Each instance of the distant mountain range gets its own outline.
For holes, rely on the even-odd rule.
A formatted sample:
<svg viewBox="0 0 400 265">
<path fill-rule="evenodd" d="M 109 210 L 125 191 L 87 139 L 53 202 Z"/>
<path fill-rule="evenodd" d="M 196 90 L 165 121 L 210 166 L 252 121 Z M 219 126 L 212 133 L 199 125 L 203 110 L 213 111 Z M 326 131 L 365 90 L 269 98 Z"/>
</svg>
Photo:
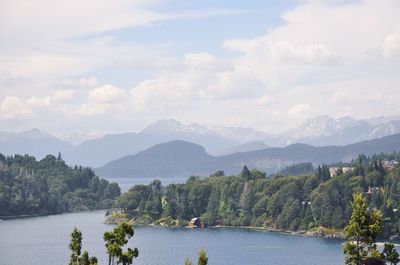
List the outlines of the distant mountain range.
<svg viewBox="0 0 400 265">
<path fill-rule="evenodd" d="M 366 140 L 375 139 L 394 134 L 400 133 L 400 120 L 391 120 L 387 118 L 378 118 L 371 120 L 356 120 L 349 117 L 334 119 L 328 116 L 320 116 L 308 120 L 301 124 L 301 125 L 278 137 L 281 141 L 286 141 L 286 144 L 297 143 L 305 143 L 318 146 L 335 145 L 344 145 L 358 142 Z M 383 122 L 379 122 L 380 119 Z"/>
<path fill-rule="evenodd" d="M 22 132 L 0 132 L 0 152 L 8 155 L 17 154 L 30 154 L 40 158 L 48 154 L 57 154 L 61 152 L 64 160 L 71 164 L 78 164 L 96 167 L 101 166 L 109 162 L 125 156 L 135 154 L 158 144 L 176 140 L 182 140 L 203 146 L 208 153 L 213 155 L 230 154 L 264 149 L 269 146 L 276 147 L 283 147 L 295 143 L 303 143 L 316 146 L 339 145 L 344 145 L 400 133 L 400 116 L 382 117 L 366 120 L 356 120 L 349 117 L 334 119 L 328 116 L 320 116 L 309 120 L 286 132 L 278 134 L 274 134 L 258 131 L 252 128 L 214 127 L 213 128 L 198 124 L 185 125 L 175 120 L 160 120 L 151 124 L 141 131 L 105 135 L 91 132 L 83 132 L 62 134 L 59 138 L 36 129 Z"/>
<path fill-rule="evenodd" d="M 70 144 L 47 133 L 40 131 L 36 129 L 32 129 L 32 130 L 20 132 L 0 132 L 0 153 L 7 155 L 20 154 L 30 154 L 35 156 L 39 158 L 42 158 L 48 154 L 56 154 L 60 151 L 70 150 L 71 146 Z"/>
<path fill-rule="evenodd" d="M 324 163 L 345 162 L 349 162 L 360 154 L 371 155 L 378 153 L 387 153 L 395 151 L 400 151 L 400 134 L 395 135 L 389 136 L 381 138 L 343 146 L 333 146 L 317 147 L 305 144 L 295 144 L 282 148 L 269 148 L 256 151 L 244 152 L 221 156 L 213 156 L 207 153 L 203 147 L 199 145 L 183 141 L 173 141 L 166 143 L 156 145 L 144 151 L 111 162 L 102 167 L 95 169 L 96 174 L 102 177 L 117 177 L 121 178 L 126 177 L 174 177 L 196 175 L 207 175 L 222 169 L 227 174 L 238 174 L 244 165 L 264 171 L 268 173 L 273 173 L 288 166 L 304 162 L 310 162 L 315 165 Z"/>
<path fill-rule="evenodd" d="M 254 151 L 268 148 L 270 146 L 268 146 L 264 143 L 260 141 L 251 141 L 253 142 L 248 142 L 235 146 L 229 148 L 223 149 L 216 154 L 219 155 L 227 155 L 242 152 Z"/>
<path fill-rule="evenodd" d="M 97 139 L 102 137 L 106 135 L 105 133 L 96 132 L 86 131 L 78 131 L 80 132 L 64 133 L 61 134 L 57 137 L 60 139 L 73 145 L 78 145 L 86 141 L 91 140 Z"/>
</svg>

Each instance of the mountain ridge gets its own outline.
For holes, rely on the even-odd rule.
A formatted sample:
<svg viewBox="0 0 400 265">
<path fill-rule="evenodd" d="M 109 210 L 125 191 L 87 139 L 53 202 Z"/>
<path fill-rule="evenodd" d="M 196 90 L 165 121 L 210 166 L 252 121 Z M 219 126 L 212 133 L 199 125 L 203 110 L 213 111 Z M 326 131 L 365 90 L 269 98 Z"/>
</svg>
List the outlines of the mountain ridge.
<svg viewBox="0 0 400 265">
<path fill-rule="evenodd" d="M 93 167 L 99 167 L 109 162 L 128 155 L 137 153 L 157 144 L 175 140 L 182 140 L 195 143 L 204 147 L 209 153 L 214 155 L 256 150 L 263 144 L 269 146 L 282 147 L 295 143 L 304 143 L 316 146 L 339 145 L 344 145 L 382 137 L 393 134 L 400 133 L 400 120 L 393 120 L 398 116 L 386 117 L 380 117 L 368 120 L 357 120 L 350 117 L 335 119 L 324 114 L 305 121 L 289 131 L 279 134 L 274 134 L 258 131 L 250 127 L 209 127 L 195 123 L 186 125 L 174 119 L 168 119 L 160 120 L 150 124 L 140 132 L 132 132 L 109 134 L 101 136 L 88 132 L 72 137 L 69 143 L 52 135 L 36 129 L 17 133 L 0 132 L 0 150 L 7 155 L 12 155 L 17 153 L 30 154 L 38 157 L 42 157 L 49 153 L 56 155 L 60 151 L 68 164 L 81 164 Z M 82 142 L 79 137 L 89 138 Z M 262 144 L 252 144 L 257 141 Z M 81 141 L 78 145 L 75 141 Z"/>
<path fill-rule="evenodd" d="M 378 139 L 370 140 L 344 146 L 327 146 L 321 147 L 298 143 L 283 147 L 273 147 L 255 151 L 244 152 L 220 156 L 213 156 L 206 153 L 204 147 L 202 152 L 190 157 L 188 157 L 198 145 L 182 141 L 173 141 L 161 144 L 153 147 L 134 155 L 127 156 L 117 160 L 112 161 L 101 167 L 94 170 L 99 176 L 111 178 L 116 177 L 122 178 L 127 177 L 186 177 L 192 175 L 206 175 L 221 170 L 225 171 L 226 174 L 238 174 L 245 164 L 250 168 L 255 168 L 270 173 L 274 173 L 287 166 L 300 163 L 309 162 L 315 165 L 324 163 L 329 164 L 337 162 L 349 162 L 360 154 L 371 155 L 378 153 L 387 153 L 395 151 L 400 151 L 400 134 L 396 134 Z M 162 148 L 163 152 L 169 154 L 166 158 L 153 151 Z M 183 153 L 178 156 L 173 156 L 180 151 Z M 172 151 L 168 152 L 170 145 Z M 177 142 L 182 143 L 177 146 Z"/>
</svg>

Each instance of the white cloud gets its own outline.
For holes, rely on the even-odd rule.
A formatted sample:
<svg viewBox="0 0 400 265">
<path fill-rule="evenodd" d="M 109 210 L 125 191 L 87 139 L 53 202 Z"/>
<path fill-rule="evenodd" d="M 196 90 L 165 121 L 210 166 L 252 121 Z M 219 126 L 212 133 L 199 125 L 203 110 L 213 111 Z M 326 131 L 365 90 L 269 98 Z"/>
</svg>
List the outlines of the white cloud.
<svg viewBox="0 0 400 265">
<path fill-rule="evenodd" d="M 97 85 L 99 81 L 98 80 L 96 77 L 81 77 L 83 78 L 75 79 L 66 79 L 61 82 L 62 85 L 68 87 L 93 87 Z"/>
<path fill-rule="evenodd" d="M 75 91 L 69 90 L 63 90 L 55 92 L 52 96 L 22 98 L 14 96 L 9 96 L 5 98 L 2 102 L 0 106 L 0 116 L 8 119 L 17 118 L 15 119 L 30 117 L 40 117 L 40 115 L 48 110 L 53 111 L 57 111 L 63 108 L 63 105 L 68 103 L 75 102 Z"/>
<path fill-rule="evenodd" d="M 291 116 L 297 117 L 301 116 L 300 117 L 305 115 L 310 116 L 315 113 L 315 109 L 311 106 L 308 104 L 298 104 L 294 106 L 293 105 L 290 109 L 289 107 L 288 114 Z"/>
<path fill-rule="evenodd" d="M 321 44 L 310 44 L 298 46 L 295 46 L 283 40 L 274 42 L 268 40 L 268 38 L 259 38 L 261 39 L 249 40 L 229 40 L 224 43 L 223 47 L 233 50 L 239 51 L 244 53 L 248 56 L 253 56 L 265 61 L 275 63 L 290 63 L 295 62 L 309 64 L 331 64 L 336 62 L 338 56 L 325 45 Z"/>
<path fill-rule="evenodd" d="M 6 2 L 5 9 L 0 10 L 0 17 L 7 22 L 0 32 L 0 39 L 6 41 L 0 44 L 0 65 L 0 84 L 6 84 L 9 92 L 13 88 L 9 80 L 20 79 L 33 86 L 23 86 L 27 96 L 10 97 L 0 96 L 3 100 L 0 111 L 2 117 L 12 117 L 36 115 L 35 119 L 45 121 L 47 114 L 40 116 L 44 110 L 68 118 L 77 126 L 103 126 L 96 129 L 124 124 L 137 124 L 142 127 L 152 120 L 168 117 L 175 117 L 183 121 L 204 123 L 215 125 L 252 126 L 271 131 L 284 130 L 301 120 L 314 115 L 327 114 L 334 116 L 348 115 L 359 117 L 395 114 L 400 111 L 398 105 L 400 80 L 398 76 L 399 60 L 387 60 L 400 54 L 398 12 L 400 5 L 398 0 L 377 1 L 373 0 L 350 1 L 312 0 L 298 2 L 298 6 L 282 15 L 283 23 L 261 35 L 245 39 L 228 39 L 222 43 L 223 53 L 206 51 L 200 52 L 184 51 L 182 56 L 172 56 L 163 44 L 147 45 L 136 42 L 131 42 L 95 34 L 121 28 L 147 24 L 168 19 L 182 19 L 227 14 L 231 11 L 166 14 L 152 11 L 153 2 L 141 1 L 118 1 L 112 4 L 101 1 L 80 3 L 83 7 L 75 13 L 70 10 L 77 2 L 73 1 L 55 7 L 52 14 L 36 5 L 32 10 L 20 8 L 16 2 Z M 128 72 L 132 70 L 149 71 L 149 76 L 124 87 L 111 84 L 103 85 L 100 78 L 80 76 L 90 76 L 97 69 Z M 55 22 L 44 25 L 42 18 L 51 18 Z M 21 38 L 32 39 L 32 43 L 21 42 Z M 70 14 L 75 14 L 75 22 L 71 24 Z M 56 3 L 41 0 L 51 7 Z M 38 96 L 35 92 L 47 86 L 47 90 L 42 89 Z M 65 90 L 54 91 L 54 87 L 60 87 Z M 77 38 L 88 34 L 93 34 L 85 38 Z M 47 80 L 43 84 L 37 80 Z"/>
<path fill-rule="evenodd" d="M 72 89 L 65 89 L 67 90 L 62 90 L 55 92 L 53 96 L 51 98 L 51 103 L 57 103 L 66 104 L 76 102 L 77 95 L 78 95 L 77 91 L 76 91 Z"/>
<path fill-rule="evenodd" d="M 102 114 L 107 114 L 111 116 L 118 115 L 122 113 L 126 114 L 130 112 L 131 107 L 129 103 L 130 97 L 128 93 L 122 89 L 116 86 L 109 84 L 107 84 L 100 87 L 89 90 L 87 97 L 83 96 L 85 99 L 81 105 L 77 105 L 74 113 L 79 116 L 90 116 Z"/>
<path fill-rule="evenodd" d="M 118 87 L 108 84 L 101 87 L 91 90 L 89 95 L 89 99 L 91 102 L 100 103 L 117 103 L 122 101 L 125 100 L 127 95 L 125 91 Z"/>
<path fill-rule="evenodd" d="M 67 38 L 86 35 L 125 27 L 146 25 L 152 22 L 165 19 L 166 15 L 149 10 L 149 7 L 153 5 L 155 1 L 134 1 L 118 0 L 114 1 L 94 0 L 88 0 L 83 2 L 78 0 L 74 0 L 59 2 L 48 0 L 41 0 L 29 3 L 21 1 L 4 0 L 2 3 L 0 14 L 2 18 L 1 36 L 10 40 L 20 40 L 21 36 L 21 32 L 25 33 L 27 38 L 37 41 L 45 39 L 46 40 L 57 38 Z"/>
<path fill-rule="evenodd" d="M 148 26 L 157 22 L 170 20 L 199 19 L 216 16 L 223 16 L 241 14 L 245 11 L 226 9 L 189 10 L 178 12 L 158 11 L 159 7 L 167 4 L 169 0 L 140 0 L 136 1 L 118 0 L 114 1 L 98 0 L 79 1 L 75 0 L 61 2 L 48 0 L 40 0 L 33 2 L 6 0 L 1 2 L 0 15 L 0 78 L 0 98 L 7 96 L 3 89 L 14 92 L 18 90 L 18 95 L 29 94 L 29 90 L 36 89 L 42 95 L 49 94 L 54 86 L 64 82 L 64 86 L 72 86 L 71 79 L 102 69 L 130 69 L 144 71 L 158 69 L 162 67 L 170 67 L 174 62 L 170 55 L 164 54 L 169 45 L 161 43 L 152 45 L 146 44 L 141 44 L 136 41 L 122 41 L 115 37 L 113 31 L 129 28 Z M 97 85 L 98 80 L 88 79 L 78 80 L 78 87 L 92 87 Z M 24 84 L 30 84 L 28 89 Z"/>
<path fill-rule="evenodd" d="M 9 96 L 4 99 L 0 106 L 0 113 L 3 118 L 9 119 L 16 118 L 20 116 L 27 116 L 31 114 L 30 110 L 24 102 L 17 97 Z"/>
<path fill-rule="evenodd" d="M 201 52 L 203 53 L 188 53 L 184 55 L 185 63 L 190 66 L 195 66 L 200 65 L 209 64 L 215 61 L 215 59 L 213 55 L 209 53 L 205 52 Z"/>
<path fill-rule="evenodd" d="M 392 34 L 385 37 L 382 47 L 383 49 L 383 53 L 384 57 L 399 57 L 400 55 L 400 34 L 394 35 L 396 34 Z"/>
</svg>

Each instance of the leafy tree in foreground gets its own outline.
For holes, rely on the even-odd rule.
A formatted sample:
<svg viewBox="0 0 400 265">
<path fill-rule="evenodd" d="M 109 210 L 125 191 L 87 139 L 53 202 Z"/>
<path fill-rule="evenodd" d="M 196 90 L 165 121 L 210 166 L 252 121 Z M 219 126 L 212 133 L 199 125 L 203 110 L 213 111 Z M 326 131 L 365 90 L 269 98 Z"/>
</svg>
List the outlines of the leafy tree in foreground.
<svg viewBox="0 0 400 265">
<path fill-rule="evenodd" d="M 80 230 L 75 227 L 72 232 L 70 236 L 71 236 L 71 240 L 69 246 L 69 247 L 72 252 L 70 259 L 69 265 L 95 265 L 99 264 L 96 262 L 98 262 L 96 257 L 90 257 L 89 259 L 89 253 L 85 250 L 81 256 L 82 240 L 82 234 Z"/>
<path fill-rule="evenodd" d="M 346 253 L 345 264 L 350 265 L 361 265 L 362 260 L 368 256 L 380 256 L 380 255 L 376 248 L 376 244 L 374 244 L 376 238 L 381 231 L 383 226 L 382 214 L 377 210 L 369 210 L 368 206 L 366 201 L 361 193 L 356 193 L 353 197 L 352 207 L 353 211 L 348 225 L 346 226 L 344 231 L 347 241 L 344 246 L 344 255 Z"/>
<path fill-rule="evenodd" d="M 198 265 L 207 265 L 208 261 L 208 256 L 207 258 L 206 251 L 203 249 L 202 248 L 199 252 L 198 257 Z"/>
<path fill-rule="evenodd" d="M 103 239 L 105 240 L 106 244 L 105 244 L 109 258 L 108 264 L 110 265 L 119 264 L 128 265 L 133 263 L 133 259 L 137 257 L 139 253 L 137 248 L 133 249 L 129 248 L 125 251 L 123 250 L 123 246 L 127 244 L 129 239 L 134 235 L 134 232 L 132 223 L 125 221 L 123 221 L 115 227 L 112 231 L 108 231 L 104 233 Z"/>
<path fill-rule="evenodd" d="M 186 257 L 184 265 L 193 265 L 193 264 L 188 257 Z"/>
<path fill-rule="evenodd" d="M 400 262 L 399 255 L 396 250 L 394 244 L 386 243 L 384 245 L 383 253 L 382 251 L 381 257 L 387 262 L 392 265 L 394 264 L 398 264 Z"/>
</svg>

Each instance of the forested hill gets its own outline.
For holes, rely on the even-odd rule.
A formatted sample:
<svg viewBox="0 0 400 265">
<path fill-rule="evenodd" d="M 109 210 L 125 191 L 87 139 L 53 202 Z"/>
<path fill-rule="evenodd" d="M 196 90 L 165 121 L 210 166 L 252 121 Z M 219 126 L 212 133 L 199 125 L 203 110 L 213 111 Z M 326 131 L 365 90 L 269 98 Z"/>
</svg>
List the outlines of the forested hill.
<svg viewBox="0 0 400 265">
<path fill-rule="evenodd" d="M 49 155 L 38 162 L 34 157 L 26 155 L 24 156 L 18 155 L 7 157 L 0 154 L 0 218 L 7 216 L 46 214 L 54 214 L 69 211 L 87 210 L 110 207 L 114 203 L 114 199 L 120 195 L 120 187 L 115 183 L 110 183 L 103 179 L 99 179 L 90 168 L 76 167 L 68 167 L 59 155 L 59 158 Z"/>
<path fill-rule="evenodd" d="M 117 206 L 126 208 L 136 222 L 165 224 L 172 225 L 185 225 L 194 217 L 198 217 L 208 225 L 248 226 L 295 230 L 313 230 L 321 227 L 341 229 L 347 224 L 352 212 L 351 205 L 352 197 L 355 192 L 361 192 L 366 196 L 370 208 L 380 209 L 385 219 L 384 236 L 399 235 L 400 221 L 397 210 L 400 209 L 400 165 L 388 167 L 382 160 L 400 160 L 400 154 L 396 153 L 391 155 L 381 155 L 370 158 L 361 156 L 349 166 L 353 169 L 345 173 L 339 170 L 336 176 L 331 177 L 327 166 L 318 167 L 315 173 L 306 174 L 295 176 L 278 176 L 268 179 L 265 174 L 256 170 L 249 171 L 245 166 L 241 174 L 234 176 L 224 176 L 222 171 L 213 174 L 206 178 L 190 177 L 185 184 L 172 184 L 162 187 L 160 181 L 156 180 L 149 185 L 136 185 L 117 199 Z"/>
<path fill-rule="evenodd" d="M 222 156 L 212 156 L 206 153 L 205 149 L 198 145 L 183 141 L 174 141 L 154 146 L 135 155 L 127 156 L 109 163 L 102 167 L 94 170 L 99 176 L 108 177 L 170 177 L 196 175 L 206 175 L 219 170 L 223 170 L 227 174 L 238 174 L 244 165 L 256 169 L 270 173 L 274 173 L 288 166 L 304 162 L 309 162 L 315 165 L 324 163 L 327 164 L 338 162 L 349 162 L 360 154 L 371 155 L 378 153 L 390 153 L 394 151 L 400 151 L 400 134 L 398 134 L 377 139 L 344 146 L 336 146 L 316 147 L 304 144 L 295 144 L 282 148 L 269 148 L 257 151 L 245 152 Z"/>
</svg>

